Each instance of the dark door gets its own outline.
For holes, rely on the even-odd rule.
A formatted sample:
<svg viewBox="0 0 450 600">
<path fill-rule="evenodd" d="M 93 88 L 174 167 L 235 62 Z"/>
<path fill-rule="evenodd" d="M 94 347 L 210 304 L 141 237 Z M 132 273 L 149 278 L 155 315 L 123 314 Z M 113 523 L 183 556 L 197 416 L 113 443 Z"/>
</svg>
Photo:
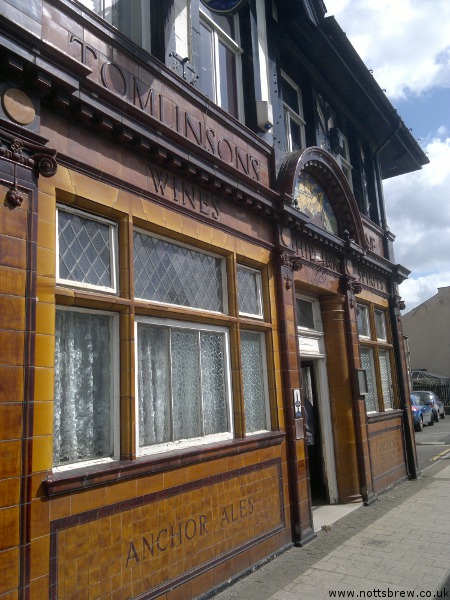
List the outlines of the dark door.
<svg viewBox="0 0 450 600">
<path fill-rule="evenodd" d="M 319 407 L 317 395 L 317 389 L 313 361 L 302 361 L 302 373 L 303 395 L 305 415 L 306 435 L 310 481 L 311 492 L 313 505 L 328 502 L 327 494 L 324 475 Z"/>
</svg>

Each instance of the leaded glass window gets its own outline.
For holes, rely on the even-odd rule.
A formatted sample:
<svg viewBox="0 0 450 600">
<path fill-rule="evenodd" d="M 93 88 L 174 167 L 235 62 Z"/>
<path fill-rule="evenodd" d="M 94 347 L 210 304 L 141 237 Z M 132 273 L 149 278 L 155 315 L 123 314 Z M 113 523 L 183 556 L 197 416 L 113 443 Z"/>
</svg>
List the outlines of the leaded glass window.
<svg viewBox="0 0 450 600">
<path fill-rule="evenodd" d="M 393 398 L 391 377 L 389 359 L 389 355 L 388 351 L 384 350 L 379 350 L 379 359 L 381 382 L 382 392 L 384 405 L 385 409 L 388 408 L 393 408 Z"/>
<path fill-rule="evenodd" d="M 227 330 L 210 328 L 203 330 L 191 324 L 152 322 L 142 320 L 137 323 L 138 406 L 139 431 L 138 445 L 141 449 L 159 444 L 176 442 L 218 434 L 229 434 L 231 430 L 230 408 L 228 342 Z"/>
<path fill-rule="evenodd" d="M 268 429 L 267 388 L 264 365 L 265 361 L 264 350 L 264 339 L 262 334 L 246 331 L 241 331 L 241 348 L 242 370 L 245 412 L 246 430 L 249 433 Z"/>
<path fill-rule="evenodd" d="M 136 231 L 134 235 L 134 257 L 135 297 L 142 299 L 217 312 L 225 312 L 224 302 L 223 259 L 205 253 Z"/>
<path fill-rule="evenodd" d="M 367 411 L 374 411 L 390 409 L 394 408 L 394 386 L 391 375 L 392 345 L 388 341 L 386 318 L 386 311 L 374 307 L 372 304 L 363 305 L 357 304 L 357 319 L 362 367 L 366 370 L 369 392 L 366 396 Z"/>
<path fill-rule="evenodd" d="M 103 291 L 116 291 L 116 267 L 115 263 L 116 237 L 116 228 L 115 224 L 82 212 L 60 207 L 57 214 L 58 230 L 58 252 L 57 275 L 58 281 L 74 285 L 97 289 Z"/>
<path fill-rule="evenodd" d="M 113 453 L 113 342 L 112 337 L 113 317 L 102 313 L 68 310 L 56 310 L 55 356 L 54 433 L 53 458 L 53 465 L 58 466 L 84 461 L 110 457 Z"/>
<path fill-rule="evenodd" d="M 261 279 L 260 272 L 240 265 L 238 265 L 237 268 L 238 293 L 239 313 L 245 315 L 256 317 L 262 317 Z"/>
<path fill-rule="evenodd" d="M 372 349 L 366 348 L 361 348 L 361 358 L 362 368 L 366 370 L 367 386 L 367 392 L 365 396 L 366 408 L 367 412 L 374 412 L 378 411 L 378 403 L 374 368 L 373 353 Z"/>
</svg>

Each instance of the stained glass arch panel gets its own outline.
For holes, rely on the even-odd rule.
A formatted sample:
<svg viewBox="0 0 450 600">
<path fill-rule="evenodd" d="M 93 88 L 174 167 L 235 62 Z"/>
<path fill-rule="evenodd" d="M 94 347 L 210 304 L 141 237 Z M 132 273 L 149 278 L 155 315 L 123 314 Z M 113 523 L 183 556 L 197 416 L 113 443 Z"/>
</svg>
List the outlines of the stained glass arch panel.
<svg viewBox="0 0 450 600">
<path fill-rule="evenodd" d="M 314 177 L 310 174 L 302 171 L 298 176 L 295 182 L 294 193 L 294 199 L 299 210 L 306 214 L 311 218 L 311 222 L 324 230 L 337 236 L 339 235 L 339 231 L 337 219 L 329 199 L 324 189 Z"/>
</svg>

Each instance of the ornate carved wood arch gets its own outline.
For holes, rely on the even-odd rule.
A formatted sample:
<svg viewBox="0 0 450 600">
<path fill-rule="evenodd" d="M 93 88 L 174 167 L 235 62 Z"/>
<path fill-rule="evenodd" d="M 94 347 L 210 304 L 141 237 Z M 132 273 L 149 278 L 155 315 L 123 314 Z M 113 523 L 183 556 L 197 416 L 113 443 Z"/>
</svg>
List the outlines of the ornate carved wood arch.
<svg viewBox="0 0 450 600">
<path fill-rule="evenodd" d="M 309 148 L 291 153 L 284 162 L 280 171 L 278 185 L 280 191 L 286 202 L 294 206 L 293 194 L 295 183 L 302 172 L 310 174 L 323 188 L 334 211 L 339 225 L 339 237 L 351 239 L 361 247 L 366 249 L 366 244 L 362 221 L 358 207 L 349 183 L 340 166 L 329 152 L 318 147 L 309 147 Z"/>
</svg>

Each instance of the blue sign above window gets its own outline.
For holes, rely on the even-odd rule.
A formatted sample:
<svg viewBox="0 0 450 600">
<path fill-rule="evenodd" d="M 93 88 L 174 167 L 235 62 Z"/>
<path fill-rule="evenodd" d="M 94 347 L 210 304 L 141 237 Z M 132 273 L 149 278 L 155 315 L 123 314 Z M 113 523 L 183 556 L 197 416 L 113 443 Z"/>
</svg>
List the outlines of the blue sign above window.
<svg viewBox="0 0 450 600">
<path fill-rule="evenodd" d="M 232 14 L 238 11 L 248 0 L 202 0 L 202 2 L 207 8 L 216 13 L 223 14 Z"/>
</svg>

